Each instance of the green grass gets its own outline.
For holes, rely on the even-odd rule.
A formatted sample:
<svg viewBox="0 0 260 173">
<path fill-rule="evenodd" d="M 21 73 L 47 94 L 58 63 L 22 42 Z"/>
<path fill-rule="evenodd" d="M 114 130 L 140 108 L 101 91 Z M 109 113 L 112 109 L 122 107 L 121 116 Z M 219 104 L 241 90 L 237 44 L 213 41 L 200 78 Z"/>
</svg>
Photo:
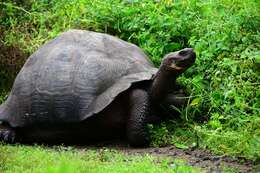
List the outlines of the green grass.
<svg viewBox="0 0 260 173">
<path fill-rule="evenodd" d="M 259 14 L 260 4 L 259 0 L 198 0 L 163 0 L 159 1 L 143 0 L 88 0 L 42 0 L 16 1 L 7 0 L 0 3 L 0 32 L 4 33 L 0 35 L 2 47 L 11 47 L 25 54 L 30 54 L 41 45 L 62 32 L 73 28 L 91 30 L 112 34 L 132 43 L 136 44 L 146 51 L 154 63 L 158 66 L 164 54 L 186 47 L 194 47 L 197 54 L 196 64 L 185 73 L 179 80 L 191 95 L 190 101 L 186 108 L 180 111 L 181 115 L 179 121 L 172 121 L 156 126 L 150 126 L 154 145 L 174 144 L 182 148 L 195 147 L 207 148 L 217 153 L 243 157 L 254 160 L 260 159 L 260 90 L 259 86 L 260 76 L 260 12 Z M 0 85 L 0 92 L 5 93 L 10 90 L 10 86 L 17 71 L 10 70 L 9 61 L 13 57 L 13 63 L 20 67 L 23 61 L 23 56 L 13 56 L 11 52 L 9 56 L 1 56 Z"/>
<path fill-rule="evenodd" d="M 143 173 L 163 173 L 167 172 L 190 173 L 202 172 L 198 169 L 187 165 L 184 161 L 165 158 L 157 158 L 149 155 L 141 156 L 131 156 L 118 151 L 104 148 L 98 149 L 76 149 L 72 147 L 64 147 L 60 146 L 55 148 L 48 148 L 41 146 L 23 146 L 15 145 L 17 146 L 0 145 L 0 172 L 9 173 L 32 173 L 30 172 L 39 173 L 89 173 L 115 172 L 126 173 L 138 172 Z"/>
</svg>

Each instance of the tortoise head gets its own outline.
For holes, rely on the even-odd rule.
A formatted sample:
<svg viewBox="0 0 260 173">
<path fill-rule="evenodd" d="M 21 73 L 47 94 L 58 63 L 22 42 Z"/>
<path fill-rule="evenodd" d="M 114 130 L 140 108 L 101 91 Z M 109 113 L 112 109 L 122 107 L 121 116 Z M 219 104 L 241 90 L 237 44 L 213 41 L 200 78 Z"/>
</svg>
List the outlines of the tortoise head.
<svg viewBox="0 0 260 173">
<path fill-rule="evenodd" d="M 196 57 L 196 55 L 192 48 L 184 48 L 184 49 L 174 52 L 167 54 L 163 59 L 162 65 L 169 70 L 171 70 L 171 71 L 179 74 L 181 73 L 194 64 Z"/>
<path fill-rule="evenodd" d="M 154 77 L 154 78 L 151 89 L 151 93 L 152 99 L 155 103 L 159 103 L 164 100 L 167 96 L 167 95 L 172 88 L 172 84 L 174 84 L 177 77 L 187 69 L 194 64 L 196 57 L 196 55 L 192 48 L 186 48 L 181 50 L 167 54 L 163 59 L 158 71 Z"/>
</svg>

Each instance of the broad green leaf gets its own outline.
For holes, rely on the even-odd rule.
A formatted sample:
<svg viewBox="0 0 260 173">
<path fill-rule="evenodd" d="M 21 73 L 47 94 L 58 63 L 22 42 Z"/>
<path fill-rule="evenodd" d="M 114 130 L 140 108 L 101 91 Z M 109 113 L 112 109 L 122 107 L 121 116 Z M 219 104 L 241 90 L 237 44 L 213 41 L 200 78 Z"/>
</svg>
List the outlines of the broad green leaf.
<svg viewBox="0 0 260 173">
<path fill-rule="evenodd" d="M 200 98 L 195 98 L 195 100 L 194 98 L 190 104 L 191 106 L 195 106 L 195 105 L 199 104 L 200 100 Z"/>
</svg>

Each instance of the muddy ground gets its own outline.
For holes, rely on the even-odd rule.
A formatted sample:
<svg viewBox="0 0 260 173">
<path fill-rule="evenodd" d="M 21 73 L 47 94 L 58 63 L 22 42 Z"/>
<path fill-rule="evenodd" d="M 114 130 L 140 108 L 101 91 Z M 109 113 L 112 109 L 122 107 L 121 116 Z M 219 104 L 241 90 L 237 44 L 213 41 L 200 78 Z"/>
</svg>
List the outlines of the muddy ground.
<svg viewBox="0 0 260 173">
<path fill-rule="evenodd" d="M 233 158 L 228 156 L 220 155 L 215 155 L 208 150 L 198 149 L 186 149 L 188 150 L 179 149 L 174 146 L 159 147 L 139 148 L 130 148 L 127 144 L 123 143 L 118 144 L 112 143 L 114 144 L 108 143 L 110 144 L 101 144 L 97 146 L 91 146 L 86 148 L 88 148 L 101 150 L 105 148 L 109 149 L 113 149 L 131 155 L 144 155 L 149 154 L 155 157 L 159 160 L 163 158 L 178 159 L 185 160 L 189 166 L 192 166 L 200 168 L 204 171 L 202 172 L 215 173 L 230 172 L 232 169 L 234 172 L 245 173 L 260 173 L 259 163 L 244 159 L 245 158 Z M 173 162 L 170 166 L 176 166 Z"/>
</svg>

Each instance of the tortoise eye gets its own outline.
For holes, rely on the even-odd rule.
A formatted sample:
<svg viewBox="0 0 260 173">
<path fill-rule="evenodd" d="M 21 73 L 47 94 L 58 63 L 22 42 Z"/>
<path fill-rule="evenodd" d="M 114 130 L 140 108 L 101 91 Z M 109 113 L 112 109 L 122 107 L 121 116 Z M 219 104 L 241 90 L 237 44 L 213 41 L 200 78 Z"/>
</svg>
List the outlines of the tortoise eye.
<svg viewBox="0 0 260 173">
<path fill-rule="evenodd" d="M 179 52 L 180 57 L 181 56 L 184 56 L 188 54 L 188 51 L 187 50 L 183 50 Z"/>
</svg>

